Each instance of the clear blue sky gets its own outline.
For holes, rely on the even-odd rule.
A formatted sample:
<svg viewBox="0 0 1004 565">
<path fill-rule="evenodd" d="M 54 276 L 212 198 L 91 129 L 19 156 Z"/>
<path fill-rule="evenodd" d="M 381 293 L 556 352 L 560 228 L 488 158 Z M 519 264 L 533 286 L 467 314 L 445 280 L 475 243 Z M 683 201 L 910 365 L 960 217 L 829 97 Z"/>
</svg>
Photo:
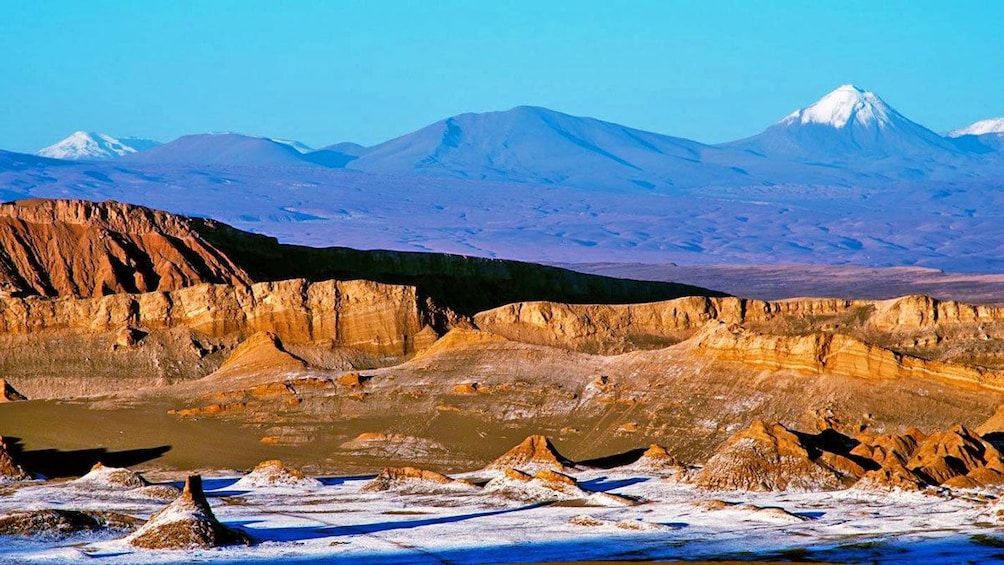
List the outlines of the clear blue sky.
<svg viewBox="0 0 1004 565">
<path fill-rule="evenodd" d="M 316 147 L 344 140 L 372 144 L 461 112 L 497 110 L 528 103 L 709 143 L 750 136 L 794 109 L 809 104 L 840 84 L 851 82 L 876 92 L 907 116 L 937 131 L 1004 114 L 1004 2 L 858 1 L 525 1 L 320 1 L 184 0 L 114 1 L 5 0 L 0 13 L 0 148 L 31 152 L 80 129 L 169 140 L 186 133 L 222 130 L 298 139 Z"/>
</svg>

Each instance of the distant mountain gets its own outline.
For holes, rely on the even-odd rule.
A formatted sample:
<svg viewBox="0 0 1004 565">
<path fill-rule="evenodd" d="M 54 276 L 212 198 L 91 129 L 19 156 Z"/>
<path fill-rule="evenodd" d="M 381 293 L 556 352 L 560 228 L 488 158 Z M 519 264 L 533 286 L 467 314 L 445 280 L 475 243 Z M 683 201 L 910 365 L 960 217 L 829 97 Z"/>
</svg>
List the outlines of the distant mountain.
<svg viewBox="0 0 1004 565">
<path fill-rule="evenodd" d="M 578 117 L 538 107 L 521 106 L 507 111 L 458 115 L 370 148 L 345 166 L 349 169 L 381 174 L 439 176 L 478 180 L 522 182 L 600 188 L 633 186 L 647 188 L 667 187 L 694 183 L 743 182 L 743 173 L 729 167 L 703 161 L 707 153 L 722 153 L 719 149 L 696 142 L 643 131 L 591 118 Z"/>
<path fill-rule="evenodd" d="M 769 157 L 829 162 L 860 158 L 925 156 L 934 153 L 955 153 L 961 149 L 952 141 L 908 119 L 891 107 L 875 94 L 849 84 L 838 88 L 811 105 L 794 112 L 756 136 L 722 145 L 729 148 L 740 149 Z"/>
<path fill-rule="evenodd" d="M 304 159 L 323 166 L 334 168 L 344 168 L 352 161 L 356 159 L 368 151 L 370 149 L 358 144 L 349 142 L 344 142 L 335 144 L 316 150 L 304 155 Z"/>
<path fill-rule="evenodd" d="M 994 151 L 1004 151 L 1004 117 L 978 121 L 968 126 L 947 132 L 946 136 L 955 138 L 960 145 L 965 145 L 976 151 L 982 148 L 987 148 Z"/>
<path fill-rule="evenodd" d="M 953 138 L 969 135 L 974 135 L 979 136 L 987 134 L 1004 134 L 1004 117 L 1000 117 L 978 121 L 965 127 L 952 130 L 945 135 Z"/>
<path fill-rule="evenodd" d="M 93 132 L 77 131 L 61 141 L 40 150 L 35 154 L 45 157 L 68 160 L 100 160 L 116 158 L 146 150 L 159 145 L 156 141 L 132 137 L 116 138 L 106 134 Z"/>
<path fill-rule="evenodd" d="M 265 138 L 252 137 L 231 133 L 219 133 L 217 134 L 201 134 L 185 136 L 141 153 L 133 154 L 123 158 L 128 162 L 149 164 L 194 165 L 258 166 L 266 167 L 287 166 L 313 166 L 305 160 L 300 152 L 290 145 Z"/>
</svg>

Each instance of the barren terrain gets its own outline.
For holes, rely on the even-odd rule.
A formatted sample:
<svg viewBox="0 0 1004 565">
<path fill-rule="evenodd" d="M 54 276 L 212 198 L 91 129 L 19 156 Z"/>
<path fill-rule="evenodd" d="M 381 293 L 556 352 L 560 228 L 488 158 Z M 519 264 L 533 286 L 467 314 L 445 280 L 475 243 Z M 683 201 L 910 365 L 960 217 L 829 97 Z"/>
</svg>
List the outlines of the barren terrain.
<svg viewBox="0 0 1004 565">
<path fill-rule="evenodd" d="M 994 517 L 1004 466 L 997 448 L 1004 422 L 1004 309 L 990 300 L 958 301 L 915 294 L 890 298 L 744 298 L 685 284 L 618 279 L 529 264 L 450 256 L 293 247 L 204 220 L 191 220 L 126 205 L 38 201 L 4 206 L 6 254 L 38 269 L 30 280 L 7 274 L 9 292 L 0 298 L 3 387 L 0 426 L 15 481 L 0 499 L 0 511 L 81 509 L 147 520 L 160 502 L 68 495 L 60 480 L 81 477 L 96 463 L 142 470 L 153 479 L 173 480 L 191 471 L 235 478 L 264 460 L 278 459 L 322 480 L 320 486 L 267 495 L 216 481 L 206 490 L 222 521 L 251 536 L 252 548 L 208 550 L 213 558 L 251 560 L 287 554 L 308 559 L 337 555 L 404 561 L 418 558 L 483 561 L 485 556 L 512 561 L 504 546 L 530 544 L 525 560 L 561 559 L 573 546 L 577 557 L 666 559 L 735 557 L 884 560 L 907 556 L 933 558 L 962 549 L 992 556 L 999 541 L 981 528 Z M 103 555 L 114 561 L 171 560 L 171 554 L 124 552 L 113 534 L 56 543 L 16 542 L 6 554 L 22 560 Z M 489 464 L 502 452 L 534 433 L 549 437 L 567 458 L 547 475 L 521 464 Z M 371 493 L 358 478 L 376 476 L 384 487 L 413 479 L 449 485 L 449 495 Z M 56 514 L 8 517 L 14 523 L 86 524 L 111 518 Z M 824 273 L 806 273 L 796 284 L 816 285 Z M 57 483 L 24 482 L 21 474 L 56 479 Z M 56 249 L 62 259 L 41 263 L 45 249 Z M 608 540 L 622 536 L 624 549 L 612 549 Z M 401 512 L 429 515 L 387 521 Z M 641 452 L 660 454 L 656 467 Z M 500 476 L 469 474 L 485 467 Z M 483 540 L 486 522 L 496 537 Z M 964 292 L 990 292 L 976 284 Z M 888 274 L 906 282 L 909 272 Z"/>
</svg>

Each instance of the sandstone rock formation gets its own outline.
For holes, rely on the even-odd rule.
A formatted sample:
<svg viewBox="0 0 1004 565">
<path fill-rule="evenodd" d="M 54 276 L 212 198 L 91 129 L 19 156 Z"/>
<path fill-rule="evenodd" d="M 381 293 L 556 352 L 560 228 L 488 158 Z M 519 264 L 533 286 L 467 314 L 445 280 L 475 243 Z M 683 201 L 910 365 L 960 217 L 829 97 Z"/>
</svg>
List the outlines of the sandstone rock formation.
<svg viewBox="0 0 1004 565">
<path fill-rule="evenodd" d="M 363 487 L 363 491 L 374 492 L 393 490 L 400 490 L 408 492 L 438 492 L 446 490 L 459 490 L 464 491 L 477 490 L 476 486 L 465 481 L 456 480 L 446 475 L 437 472 L 411 467 L 386 467 L 373 480 Z"/>
<path fill-rule="evenodd" d="M 31 477 L 15 460 L 11 452 L 10 448 L 0 435 L 0 484 L 5 482 L 26 480 Z"/>
<path fill-rule="evenodd" d="M 0 293 L 10 296 L 36 295 L 89 297 L 125 292 L 167 291 L 201 283 L 247 284 L 251 280 L 244 271 L 192 230 L 185 220 L 166 213 L 114 202 L 97 203 L 75 200 L 28 200 L 0 206 Z"/>
<path fill-rule="evenodd" d="M 686 478 L 688 474 L 688 469 L 675 458 L 663 447 L 657 444 L 651 444 L 642 454 L 640 458 L 625 468 L 636 472 L 647 473 L 667 478 L 671 477 L 677 480 L 682 480 Z"/>
<path fill-rule="evenodd" d="M 16 390 L 10 384 L 6 379 L 0 378 L 0 403 L 27 400 L 27 398 Z"/>
<path fill-rule="evenodd" d="M 693 345 L 698 353 L 723 361 L 739 362 L 771 370 L 791 370 L 818 373 L 824 372 L 858 378 L 875 379 L 909 379 L 924 378 L 948 382 L 962 386 L 991 388 L 1004 391 L 1004 371 L 975 366 L 941 362 L 903 354 L 889 349 L 869 344 L 848 335 L 825 333 L 811 333 L 804 335 L 769 335 L 746 330 L 739 326 L 711 325 L 695 339 Z"/>
<path fill-rule="evenodd" d="M 865 470 L 856 462 L 841 454 L 825 450 L 810 438 L 796 434 L 779 424 L 769 424 L 757 419 L 750 427 L 735 434 L 710 458 L 696 477 L 696 484 L 701 488 L 712 490 L 738 490 L 761 491 L 786 490 L 824 490 L 844 488 L 851 485 L 864 474 Z"/>
<path fill-rule="evenodd" d="M 929 484 L 961 488 L 967 488 L 1004 483 L 1004 463 L 998 450 L 963 426 L 955 426 L 946 432 L 936 432 L 929 435 L 921 442 L 906 465 L 915 475 Z"/>
<path fill-rule="evenodd" d="M 543 470 L 555 471 L 560 473 L 574 470 L 575 464 L 560 454 L 548 438 L 541 435 L 532 435 L 485 467 L 486 470 L 504 471 L 508 469 L 515 469 L 525 473 L 534 474 Z"/>
<path fill-rule="evenodd" d="M 311 283 L 304 280 L 283 281 L 236 286 L 203 284 L 174 291 L 139 294 L 119 294 L 87 299 L 64 299 L 10 298 L 0 299 L 0 332 L 6 335 L 32 334 L 46 331 L 117 332 L 125 326 L 142 327 L 149 331 L 181 326 L 208 337 L 271 332 L 285 342 L 321 342 L 388 355 L 404 355 L 431 344 L 438 334 L 422 321 L 430 315 L 414 288 L 361 281 L 330 281 Z"/>
<path fill-rule="evenodd" d="M 1004 436 L 1004 404 L 997 407 L 995 413 L 989 418 L 978 426 L 975 431 L 978 435 L 986 437 L 991 436 L 989 439 L 993 440 Z"/>
<path fill-rule="evenodd" d="M 321 481 L 305 476 L 300 470 L 288 467 L 281 460 L 268 460 L 260 463 L 247 475 L 238 480 L 231 488 L 238 489 L 260 489 L 283 488 L 306 489 L 322 487 Z"/>
<path fill-rule="evenodd" d="M 755 421 L 749 428 L 732 436 L 707 463 L 696 477 L 696 484 L 702 488 L 728 490 L 816 490 L 849 487 L 868 490 L 920 490 L 928 487 L 973 488 L 1004 484 L 1004 460 L 994 446 L 963 426 L 956 425 L 949 430 L 926 435 L 914 428 L 902 433 L 860 433 L 854 439 L 829 429 L 814 436 L 791 431 L 783 426 Z"/>
<path fill-rule="evenodd" d="M 216 518 L 203 492 L 201 476 L 193 475 L 187 479 L 181 496 L 162 510 L 152 515 L 148 522 L 124 540 L 132 546 L 148 549 L 185 549 L 206 548 L 240 544 L 250 545 L 251 539 L 243 532 L 225 527 Z"/>
<path fill-rule="evenodd" d="M 279 374 L 301 370 L 306 367 L 306 363 L 285 351 L 281 342 L 275 334 L 270 332 L 256 332 L 240 343 L 212 376 L 218 378 L 225 378 L 231 375 L 243 375 L 267 372 Z"/>
</svg>

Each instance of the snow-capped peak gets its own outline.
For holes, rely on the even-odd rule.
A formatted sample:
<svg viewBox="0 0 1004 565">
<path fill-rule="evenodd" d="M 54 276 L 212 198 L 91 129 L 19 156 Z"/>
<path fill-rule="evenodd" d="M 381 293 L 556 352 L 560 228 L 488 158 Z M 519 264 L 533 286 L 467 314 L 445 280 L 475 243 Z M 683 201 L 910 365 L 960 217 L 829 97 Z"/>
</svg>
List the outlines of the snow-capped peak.
<svg viewBox="0 0 1004 565">
<path fill-rule="evenodd" d="M 894 112 L 883 100 L 873 93 L 847 83 L 831 92 L 812 105 L 794 112 L 783 119 L 781 124 L 817 124 L 826 125 L 839 129 L 855 123 L 865 126 L 877 125 L 883 127 L 890 122 L 890 116 Z"/>
<path fill-rule="evenodd" d="M 76 160 L 94 160 L 115 158 L 147 149 L 159 145 L 155 141 L 129 137 L 119 139 L 103 133 L 78 131 L 61 141 L 42 149 L 35 154 L 42 156 L 59 159 Z"/>
<path fill-rule="evenodd" d="M 978 121 L 968 126 L 951 131 L 946 134 L 949 137 L 960 137 L 966 135 L 981 135 L 999 133 L 1004 133 L 1004 117 Z"/>
</svg>

